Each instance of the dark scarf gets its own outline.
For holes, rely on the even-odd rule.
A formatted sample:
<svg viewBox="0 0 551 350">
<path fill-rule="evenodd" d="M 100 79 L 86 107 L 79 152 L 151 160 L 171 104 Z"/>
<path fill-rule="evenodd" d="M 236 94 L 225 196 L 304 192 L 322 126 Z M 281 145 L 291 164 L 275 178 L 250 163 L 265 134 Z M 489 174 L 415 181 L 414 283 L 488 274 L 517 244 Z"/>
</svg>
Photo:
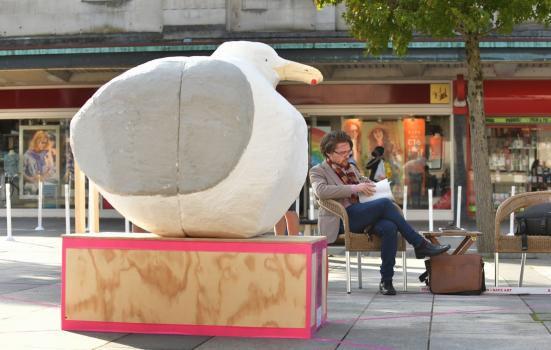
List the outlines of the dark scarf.
<svg viewBox="0 0 551 350">
<path fill-rule="evenodd" d="M 339 165 L 334 163 L 327 159 L 327 162 L 344 184 L 350 185 L 360 183 L 350 163 L 347 163 L 347 166 L 343 167 Z M 351 203 L 354 204 L 359 202 L 359 196 L 355 193 L 351 195 L 350 200 Z"/>
</svg>

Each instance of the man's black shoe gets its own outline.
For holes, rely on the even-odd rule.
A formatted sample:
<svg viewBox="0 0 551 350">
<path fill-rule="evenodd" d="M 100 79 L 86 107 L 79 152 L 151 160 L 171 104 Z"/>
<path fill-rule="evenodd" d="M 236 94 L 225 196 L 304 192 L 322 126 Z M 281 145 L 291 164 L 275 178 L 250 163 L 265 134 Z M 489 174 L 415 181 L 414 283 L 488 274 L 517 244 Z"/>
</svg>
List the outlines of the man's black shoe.
<svg viewBox="0 0 551 350">
<path fill-rule="evenodd" d="M 432 256 L 438 255 L 449 250 L 451 246 L 449 244 L 443 245 L 436 245 L 426 240 L 423 240 L 423 241 L 420 246 L 419 246 L 414 249 L 416 258 L 419 259 Z"/>
<path fill-rule="evenodd" d="M 396 291 L 394 287 L 393 288 L 392 280 L 388 281 L 381 281 L 379 287 L 381 294 L 386 295 L 396 295 Z"/>
</svg>

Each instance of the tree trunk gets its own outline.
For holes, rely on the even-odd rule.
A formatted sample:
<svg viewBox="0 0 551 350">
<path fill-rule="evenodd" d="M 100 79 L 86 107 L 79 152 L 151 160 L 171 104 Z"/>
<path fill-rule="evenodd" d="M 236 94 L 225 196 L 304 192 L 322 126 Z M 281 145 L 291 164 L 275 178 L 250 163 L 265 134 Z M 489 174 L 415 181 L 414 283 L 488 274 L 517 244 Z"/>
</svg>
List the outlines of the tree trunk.
<svg viewBox="0 0 551 350">
<path fill-rule="evenodd" d="M 492 193 L 493 193 L 489 166 L 489 158 L 486 131 L 483 92 L 483 76 L 480 56 L 479 39 L 479 35 L 472 34 L 465 34 L 465 41 L 467 61 L 468 77 L 468 94 L 467 99 L 469 108 L 470 120 L 472 166 L 474 174 L 474 187 L 476 195 L 476 220 L 478 229 L 483 233 L 477 244 L 478 252 L 488 253 L 494 251 L 494 221 L 495 215 L 493 206 Z"/>
</svg>

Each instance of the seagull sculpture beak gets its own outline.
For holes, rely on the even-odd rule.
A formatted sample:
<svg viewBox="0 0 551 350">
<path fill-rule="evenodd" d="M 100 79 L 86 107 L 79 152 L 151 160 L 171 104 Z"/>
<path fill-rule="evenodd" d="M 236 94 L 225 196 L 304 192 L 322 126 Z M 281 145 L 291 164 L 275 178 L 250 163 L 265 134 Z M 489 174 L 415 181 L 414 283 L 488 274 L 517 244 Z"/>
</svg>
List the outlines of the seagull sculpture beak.
<svg viewBox="0 0 551 350">
<path fill-rule="evenodd" d="M 319 70 L 313 67 L 292 61 L 284 60 L 284 63 L 275 69 L 276 72 L 281 80 L 301 82 L 312 85 L 316 85 L 323 81 L 323 76 Z"/>
</svg>

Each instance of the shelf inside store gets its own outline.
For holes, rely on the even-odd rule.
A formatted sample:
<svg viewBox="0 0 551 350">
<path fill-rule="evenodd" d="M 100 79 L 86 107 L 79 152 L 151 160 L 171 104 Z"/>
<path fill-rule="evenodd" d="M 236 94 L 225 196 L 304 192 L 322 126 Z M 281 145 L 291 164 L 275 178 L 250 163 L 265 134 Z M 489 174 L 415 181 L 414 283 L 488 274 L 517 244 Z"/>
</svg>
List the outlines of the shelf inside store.
<svg viewBox="0 0 551 350">
<path fill-rule="evenodd" d="M 528 174 L 525 172 L 520 172 L 492 172 L 491 179 L 492 183 L 497 184 L 505 184 L 503 183 L 512 184 L 526 184 L 528 181 Z"/>
</svg>

